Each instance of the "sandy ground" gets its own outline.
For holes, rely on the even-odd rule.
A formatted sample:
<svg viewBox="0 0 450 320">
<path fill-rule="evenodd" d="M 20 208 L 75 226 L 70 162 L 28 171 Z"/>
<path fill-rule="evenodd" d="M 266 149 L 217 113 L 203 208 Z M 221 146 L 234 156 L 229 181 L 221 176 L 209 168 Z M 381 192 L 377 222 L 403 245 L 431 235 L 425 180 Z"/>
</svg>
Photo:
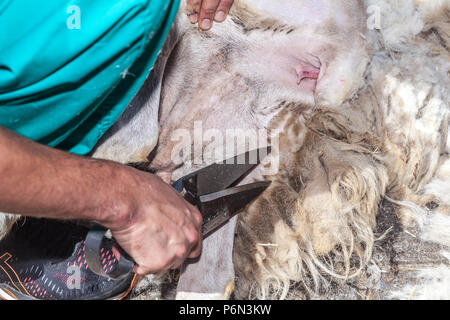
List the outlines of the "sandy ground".
<svg viewBox="0 0 450 320">
<path fill-rule="evenodd" d="M 383 202 L 380 207 L 377 223 L 376 237 L 381 239 L 377 242 L 374 250 L 373 259 L 376 265 L 369 266 L 358 278 L 342 283 L 334 283 L 314 299 L 353 300 L 375 300 L 392 299 L 391 293 L 402 288 L 406 285 L 410 285 L 411 291 L 408 298 L 414 299 L 416 292 L 415 287 L 419 285 L 416 275 L 417 271 L 425 267 L 433 267 L 449 263 L 440 253 L 444 248 L 439 245 L 424 242 L 418 238 L 418 229 L 411 227 L 407 229 L 403 229 L 396 214 L 396 208 L 388 202 Z M 173 299 L 175 293 L 177 274 L 173 273 L 168 277 L 151 281 L 143 281 L 132 293 L 128 299 L 138 300 Z M 292 289 L 292 298 L 301 299 L 305 297 L 302 292 Z"/>
</svg>

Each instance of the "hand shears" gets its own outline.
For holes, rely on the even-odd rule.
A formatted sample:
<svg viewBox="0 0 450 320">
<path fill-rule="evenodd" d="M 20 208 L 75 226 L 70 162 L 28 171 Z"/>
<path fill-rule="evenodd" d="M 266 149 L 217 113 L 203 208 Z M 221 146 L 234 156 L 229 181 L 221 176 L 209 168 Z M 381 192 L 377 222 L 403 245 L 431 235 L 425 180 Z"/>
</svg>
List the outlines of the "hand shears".
<svg viewBox="0 0 450 320">
<path fill-rule="evenodd" d="M 255 199 L 270 185 L 271 181 L 256 182 L 244 185 L 238 185 L 246 175 L 252 171 L 271 151 L 270 147 L 251 151 L 226 160 L 220 163 L 216 163 L 187 175 L 175 182 L 172 186 L 183 195 L 186 200 L 197 207 L 203 216 L 202 233 L 204 239 L 219 229 Z M 122 249 L 120 258 L 114 268 L 108 274 L 103 270 L 100 260 L 100 253 L 102 245 L 108 230 L 102 226 L 97 225 L 89 231 L 85 241 L 86 247 L 86 259 L 90 270 L 96 274 L 114 279 L 121 279 L 129 275 L 133 270 L 135 263 Z"/>
</svg>

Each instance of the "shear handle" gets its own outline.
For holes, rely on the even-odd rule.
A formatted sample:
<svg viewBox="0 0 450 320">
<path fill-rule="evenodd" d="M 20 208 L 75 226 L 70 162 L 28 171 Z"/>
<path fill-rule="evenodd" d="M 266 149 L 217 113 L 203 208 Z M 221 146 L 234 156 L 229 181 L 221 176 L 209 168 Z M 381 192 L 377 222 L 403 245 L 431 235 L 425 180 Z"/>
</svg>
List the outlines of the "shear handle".
<svg viewBox="0 0 450 320">
<path fill-rule="evenodd" d="M 100 262 L 100 252 L 102 245 L 103 241 L 108 230 L 100 225 L 95 225 L 88 233 L 85 242 L 86 258 L 87 264 L 90 270 L 96 274 L 100 276 L 107 277 L 115 280 L 119 280 L 124 278 L 132 272 L 135 265 L 134 261 L 129 257 L 127 253 L 122 250 L 119 246 L 116 246 L 120 253 L 120 258 L 117 258 L 118 262 L 111 272 L 106 273 L 103 269 Z"/>
</svg>

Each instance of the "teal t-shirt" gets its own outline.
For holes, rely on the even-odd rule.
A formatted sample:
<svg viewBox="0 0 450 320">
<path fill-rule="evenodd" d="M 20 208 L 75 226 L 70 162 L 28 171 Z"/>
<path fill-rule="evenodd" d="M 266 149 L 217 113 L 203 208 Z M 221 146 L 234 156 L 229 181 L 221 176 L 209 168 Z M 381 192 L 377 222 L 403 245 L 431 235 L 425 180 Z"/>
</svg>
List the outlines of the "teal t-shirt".
<svg viewBox="0 0 450 320">
<path fill-rule="evenodd" d="M 144 82 L 154 64 L 178 10 L 180 0 L 53 0 L 47 1 L 25 0 L 0 0 L 0 125 L 10 129 L 32 140 L 78 154 L 85 154 L 92 150 L 99 139 L 118 118 Z"/>
</svg>

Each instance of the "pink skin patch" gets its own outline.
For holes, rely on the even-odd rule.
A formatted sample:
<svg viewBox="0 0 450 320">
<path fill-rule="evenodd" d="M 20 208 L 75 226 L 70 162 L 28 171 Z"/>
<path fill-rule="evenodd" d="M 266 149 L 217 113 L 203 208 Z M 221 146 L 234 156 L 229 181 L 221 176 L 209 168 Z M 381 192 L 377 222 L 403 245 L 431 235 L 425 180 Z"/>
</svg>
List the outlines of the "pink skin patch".
<svg viewBox="0 0 450 320">
<path fill-rule="evenodd" d="M 321 69 L 311 66 L 300 65 L 294 68 L 294 69 L 297 80 L 297 85 L 300 85 L 303 80 L 305 79 L 309 79 L 316 80 L 319 78 L 320 70 Z"/>
</svg>

